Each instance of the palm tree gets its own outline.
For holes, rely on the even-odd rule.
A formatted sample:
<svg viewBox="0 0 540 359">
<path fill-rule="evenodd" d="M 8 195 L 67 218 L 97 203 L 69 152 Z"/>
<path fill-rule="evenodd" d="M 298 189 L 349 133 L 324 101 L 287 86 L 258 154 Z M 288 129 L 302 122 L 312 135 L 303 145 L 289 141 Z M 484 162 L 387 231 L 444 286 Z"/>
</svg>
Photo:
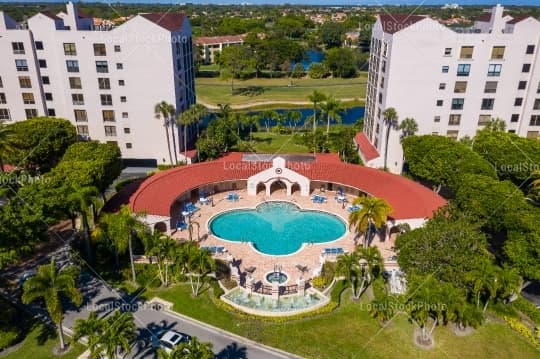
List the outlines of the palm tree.
<svg viewBox="0 0 540 359">
<path fill-rule="evenodd" d="M 369 245 L 371 233 L 371 227 L 381 228 L 386 222 L 388 217 L 392 212 L 392 208 L 384 199 L 368 196 L 357 197 L 353 202 L 353 205 L 360 205 L 362 209 L 352 212 L 349 216 L 349 229 L 355 227 L 357 233 L 364 233 L 363 246 L 366 249 Z"/>
<path fill-rule="evenodd" d="M 345 277 L 345 279 L 351 286 L 352 293 L 353 299 L 358 299 L 360 294 L 356 292 L 358 277 L 360 274 L 360 270 L 359 261 L 357 256 L 355 252 L 341 255 L 337 258 L 336 271 L 339 274 Z"/>
<path fill-rule="evenodd" d="M 252 133 L 254 125 L 256 127 L 259 122 L 260 119 L 258 115 L 254 114 L 256 115 L 250 115 L 252 116 L 247 115 L 243 117 L 244 125 L 248 127 L 249 129 L 249 137 L 251 141 L 252 139 Z"/>
<path fill-rule="evenodd" d="M 161 359 L 213 359 L 215 356 L 212 350 L 213 345 L 209 342 L 201 342 L 195 337 L 191 337 L 191 341 L 182 343 L 176 347 L 174 349 L 172 352 L 168 353 L 163 350 L 158 350 L 158 358 Z"/>
<path fill-rule="evenodd" d="M 292 124 L 294 129 L 293 132 L 296 132 L 296 127 L 301 120 L 302 118 L 302 113 L 299 111 L 289 111 L 288 113 L 288 117 L 290 124 Z"/>
<path fill-rule="evenodd" d="M 168 116 L 168 120 L 170 124 L 171 132 L 171 136 L 173 141 L 173 145 L 174 159 L 175 160 L 174 164 L 178 164 L 178 150 L 176 145 L 176 141 L 178 137 L 177 130 L 175 133 L 175 128 L 178 130 L 177 124 L 175 120 L 176 115 L 176 111 L 175 107 L 171 104 L 167 104 L 165 108 L 166 111 Z"/>
<path fill-rule="evenodd" d="M 174 253 L 178 244 L 165 234 L 155 231 L 151 233 L 145 233 L 143 240 L 145 248 L 145 254 L 157 257 L 158 275 L 163 286 L 168 286 L 168 270 L 169 266 L 172 261 Z"/>
<path fill-rule="evenodd" d="M 399 125 L 399 129 L 403 131 L 402 132 L 401 138 L 402 140 L 410 136 L 413 136 L 418 130 L 418 125 L 414 118 L 408 117 L 407 116 Z"/>
<path fill-rule="evenodd" d="M 65 346 L 62 325 L 64 312 L 63 309 L 62 298 L 67 299 L 78 307 L 82 302 L 82 295 L 77 287 L 79 271 L 76 267 L 70 266 L 58 271 L 54 259 L 48 264 L 39 266 L 37 274 L 26 281 L 23 286 L 22 303 L 28 304 L 40 298 L 42 298 L 49 315 L 57 327 L 60 343 L 60 350 L 64 350 Z"/>
<path fill-rule="evenodd" d="M 79 186 L 73 186 L 68 195 L 67 201 L 72 204 L 73 211 L 75 215 L 79 215 L 81 218 L 81 229 L 85 243 L 88 261 L 92 263 L 92 258 L 90 238 L 90 231 L 89 216 L 93 213 L 92 209 L 95 205 L 99 191 L 98 189 L 92 186 L 81 187 Z"/>
<path fill-rule="evenodd" d="M 208 114 L 208 110 L 204 105 L 197 103 L 192 106 L 193 111 L 194 113 L 197 132 L 197 138 L 199 138 L 200 134 L 200 125 L 204 119 Z"/>
<path fill-rule="evenodd" d="M 83 337 L 86 337 L 89 351 L 90 351 L 91 359 L 99 359 L 101 356 L 100 342 L 104 331 L 104 321 L 97 316 L 97 312 L 92 311 L 87 319 L 76 319 L 74 326 L 74 331 L 73 340 L 77 341 Z"/>
<path fill-rule="evenodd" d="M 378 298 L 374 299 L 371 303 L 370 313 L 372 317 L 380 321 L 384 327 L 388 322 L 393 317 L 395 313 L 395 309 L 398 308 L 398 301 L 396 297 L 392 295 L 385 293 L 384 295 Z"/>
<path fill-rule="evenodd" d="M 368 247 L 366 248 L 358 248 L 357 253 L 360 263 L 364 265 L 366 270 L 365 272 L 366 282 L 366 287 L 371 283 L 372 277 L 377 277 L 382 271 L 384 266 L 383 263 L 383 258 L 378 248 L 376 247 Z"/>
<path fill-rule="evenodd" d="M 471 286 L 472 292 L 476 298 L 476 308 L 479 309 L 482 297 L 486 298 L 484 308 L 487 308 L 490 299 L 496 297 L 497 287 L 497 267 L 487 260 L 484 260 L 478 267 L 468 273 L 466 277 L 467 280 Z"/>
<path fill-rule="evenodd" d="M 3 123 L 3 121 L 0 121 L 0 172 L 5 172 L 4 163 L 4 157 L 12 153 L 16 150 L 16 143 L 15 134 L 12 129 Z"/>
<path fill-rule="evenodd" d="M 270 130 L 269 124 L 271 120 L 276 120 L 279 118 L 279 114 L 276 111 L 272 110 L 267 110 L 262 112 L 261 117 L 264 121 L 266 130 L 268 133 Z"/>
<path fill-rule="evenodd" d="M 325 100 L 326 96 L 322 93 L 314 89 L 313 93 L 308 96 L 309 101 L 313 103 L 313 133 L 315 133 L 317 124 L 317 110 L 319 106 L 319 104 Z"/>
<path fill-rule="evenodd" d="M 200 250 L 195 251 L 187 261 L 187 268 L 190 273 L 190 283 L 192 290 L 192 295 L 196 297 L 199 293 L 200 288 L 202 287 L 201 279 L 207 274 L 213 270 L 215 266 L 214 260 L 208 250 L 202 250 L 198 249 Z M 193 276 L 197 277 L 197 282 L 194 286 L 193 280 Z"/>
<path fill-rule="evenodd" d="M 384 164 L 384 168 L 386 171 L 387 167 L 388 143 L 391 129 L 394 129 L 398 127 L 398 116 L 396 110 L 391 107 L 386 109 L 383 113 L 383 119 L 384 123 L 386 126 L 385 149 Z"/>
<path fill-rule="evenodd" d="M 341 115 L 343 108 L 341 101 L 337 100 L 331 95 L 327 97 L 325 102 L 321 106 L 322 111 L 327 114 L 327 136 L 329 135 L 330 127 L 331 120 L 335 120 L 341 123 Z"/>
<path fill-rule="evenodd" d="M 136 332 L 137 330 L 132 313 L 126 312 L 115 311 L 114 314 L 106 318 L 104 325 L 106 329 L 101 337 L 100 344 L 100 350 L 106 353 L 107 357 L 112 359 L 116 358 L 120 348 L 124 354 L 124 356 L 131 351 L 130 344 L 136 337 Z"/>
<path fill-rule="evenodd" d="M 494 118 L 496 119 L 491 119 L 491 121 L 483 128 L 486 130 L 490 132 L 504 132 L 506 127 L 506 124 L 504 120 L 499 118 Z"/>
<path fill-rule="evenodd" d="M 181 113 L 178 117 L 176 123 L 182 125 L 183 133 L 183 142 L 184 154 L 184 158 L 187 164 L 187 128 L 193 124 L 196 120 L 195 113 L 192 106 L 192 108 L 186 110 Z"/>
<path fill-rule="evenodd" d="M 218 117 L 223 119 L 227 119 L 230 117 L 232 110 L 231 106 L 227 103 L 228 104 L 218 104 L 219 109 L 217 115 Z"/>
<path fill-rule="evenodd" d="M 155 118 L 163 121 L 163 124 L 165 131 L 167 142 L 168 150 L 169 154 L 170 164 L 173 164 L 173 159 L 171 149 L 168 127 L 172 125 L 170 120 L 169 111 L 171 105 L 164 101 L 161 101 L 155 105 L 154 110 Z"/>
</svg>

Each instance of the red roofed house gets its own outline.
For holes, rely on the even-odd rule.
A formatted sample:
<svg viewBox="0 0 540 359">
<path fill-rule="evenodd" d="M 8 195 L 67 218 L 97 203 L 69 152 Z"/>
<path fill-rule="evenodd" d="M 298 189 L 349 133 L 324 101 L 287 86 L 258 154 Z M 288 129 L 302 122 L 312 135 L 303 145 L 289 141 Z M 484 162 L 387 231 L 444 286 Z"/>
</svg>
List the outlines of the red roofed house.
<svg viewBox="0 0 540 359">
<path fill-rule="evenodd" d="M 214 62 L 214 56 L 216 52 L 221 52 L 226 47 L 234 45 L 239 45 L 243 44 L 246 36 L 245 33 L 241 35 L 233 35 L 210 37 L 199 37 L 195 39 L 195 43 L 200 49 L 201 53 L 201 57 L 205 64 L 210 64 Z"/>
<path fill-rule="evenodd" d="M 379 153 L 375 147 L 369 141 L 364 132 L 360 132 L 356 134 L 353 140 L 357 148 L 358 153 L 364 165 L 375 168 L 379 168 L 385 166 L 381 161 L 381 157 Z"/>
</svg>

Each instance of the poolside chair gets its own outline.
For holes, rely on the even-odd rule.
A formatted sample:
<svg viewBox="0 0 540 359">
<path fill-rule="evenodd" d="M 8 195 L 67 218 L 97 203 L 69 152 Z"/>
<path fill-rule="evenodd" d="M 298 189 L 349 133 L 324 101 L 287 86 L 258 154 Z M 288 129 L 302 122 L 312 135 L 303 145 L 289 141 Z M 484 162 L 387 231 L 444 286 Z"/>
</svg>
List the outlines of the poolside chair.
<svg viewBox="0 0 540 359">
<path fill-rule="evenodd" d="M 176 229 L 179 230 L 186 230 L 188 228 L 188 224 L 182 221 L 177 221 L 176 225 Z"/>
<path fill-rule="evenodd" d="M 224 247 L 220 246 L 219 245 L 216 249 L 216 252 L 219 254 L 223 254 L 224 252 Z"/>
<path fill-rule="evenodd" d="M 336 253 L 339 254 L 343 254 L 344 252 L 343 248 L 339 247 L 337 248 L 336 249 Z"/>
</svg>

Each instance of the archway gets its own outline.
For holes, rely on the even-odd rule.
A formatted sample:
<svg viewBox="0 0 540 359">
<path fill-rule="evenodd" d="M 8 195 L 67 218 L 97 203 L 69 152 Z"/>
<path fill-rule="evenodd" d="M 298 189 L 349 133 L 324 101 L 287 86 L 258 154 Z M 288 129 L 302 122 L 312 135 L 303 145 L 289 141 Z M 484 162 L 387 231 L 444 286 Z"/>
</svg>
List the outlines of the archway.
<svg viewBox="0 0 540 359">
<path fill-rule="evenodd" d="M 154 225 L 154 231 L 157 232 L 155 231 L 162 233 L 166 233 L 167 231 L 167 225 L 163 222 L 159 222 Z"/>
<path fill-rule="evenodd" d="M 301 188 L 299 184 L 298 183 L 294 183 L 293 185 L 292 183 L 291 190 L 291 195 L 294 195 L 295 192 L 299 192 L 299 193 L 301 192 Z"/>
<path fill-rule="evenodd" d="M 256 194 L 259 195 L 262 191 L 262 194 L 265 194 L 266 192 L 266 186 L 265 184 L 261 182 L 262 183 L 258 183 L 256 187 Z"/>
<path fill-rule="evenodd" d="M 278 181 L 273 182 L 270 187 L 270 194 L 281 190 L 285 192 L 286 195 L 287 191 L 287 187 L 285 183 L 280 180 L 276 180 Z"/>
</svg>

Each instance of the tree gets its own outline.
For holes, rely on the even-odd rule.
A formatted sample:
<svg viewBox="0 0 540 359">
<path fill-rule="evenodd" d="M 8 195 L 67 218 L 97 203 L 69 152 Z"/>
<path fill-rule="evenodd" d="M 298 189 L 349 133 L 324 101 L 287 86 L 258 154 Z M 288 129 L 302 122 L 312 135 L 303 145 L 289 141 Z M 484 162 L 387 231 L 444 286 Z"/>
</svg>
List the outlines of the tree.
<svg viewBox="0 0 540 359">
<path fill-rule="evenodd" d="M 288 110 L 287 115 L 290 125 L 292 125 L 293 129 L 294 129 L 293 132 L 296 132 L 296 128 L 302 119 L 302 113 L 299 111 L 289 111 Z"/>
<path fill-rule="evenodd" d="M 321 40 L 327 49 L 335 47 L 340 47 L 343 43 L 345 32 L 346 31 L 342 23 L 335 22 L 330 21 L 324 23 L 319 30 L 319 35 Z"/>
<path fill-rule="evenodd" d="M 367 248 L 369 246 L 371 238 L 371 227 L 374 226 L 380 228 L 385 225 L 388 217 L 393 211 L 391 207 L 384 199 L 368 196 L 357 197 L 353 202 L 353 205 L 357 205 L 361 206 L 360 210 L 352 212 L 349 216 L 349 228 L 355 228 L 357 234 L 362 233 L 364 234 L 363 243 L 363 248 Z"/>
<path fill-rule="evenodd" d="M 309 101 L 312 102 L 313 106 L 313 133 L 317 132 L 316 131 L 317 123 L 317 111 L 319 107 L 321 102 L 325 101 L 326 97 L 324 94 L 316 90 L 314 90 L 308 97 Z"/>
<path fill-rule="evenodd" d="M 117 358 L 119 350 L 120 348 L 124 354 L 123 357 L 132 350 L 130 344 L 136 337 L 137 328 L 134 322 L 133 314 L 129 312 L 125 312 L 115 311 L 113 314 L 105 319 L 104 327 L 106 328 L 104 335 L 101 336 L 100 345 L 100 349 L 105 352 L 108 358 Z"/>
<path fill-rule="evenodd" d="M 296 63 L 293 68 L 291 76 L 294 78 L 302 78 L 304 75 L 305 77 L 305 72 L 304 65 L 301 63 Z"/>
<path fill-rule="evenodd" d="M 213 345 L 209 342 L 200 342 L 196 337 L 192 336 L 190 342 L 184 342 L 175 347 L 172 352 L 168 353 L 163 350 L 158 350 L 158 358 L 161 359 L 213 359 L 215 356 L 212 350 Z"/>
<path fill-rule="evenodd" d="M 179 114 L 179 115 L 176 122 L 180 125 L 182 125 L 183 131 L 184 145 L 183 143 L 184 151 L 184 157 L 187 163 L 187 128 L 197 121 L 196 116 L 196 112 L 191 108 L 186 110 Z"/>
<path fill-rule="evenodd" d="M 264 122 L 266 130 L 268 133 L 270 130 L 270 121 L 273 121 L 278 119 L 279 115 L 276 111 L 272 110 L 264 110 L 260 115 L 260 117 Z"/>
<path fill-rule="evenodd" d="M 337 77 L 343 78 L 347 78 L 352 77 L 356 75 L 356 61 L 355 54 L 353 50 L 349 48 L 333 48 L 328 50 L 324 59 L 324 63 L 328 69 L 332 72 L 332 76 Z"/>
<path fill-rule="evenodd" d="M 389 138 L 391 129 L 395 129 L 398 128 L 398 116 L 396 110 L 391 107 L 383 111 L 383 121 L 386 127 L 385 145 L 384 164 L 384 169 L 387 169 L 387 161 Z"/>
<path fill-rule="evenodd" d="M 197 138 L 199 138 L 200 134 L 200 126 L 205 118 L 208 116 L 208 110 L 204 105 L 197 103 L 192 106 L 193 114 L 194 112 L 195 121 L 197 132 Z"/>
<path fill-rule="evenodd" d="M 413 136 L 418 130 L 418 125 L 414 118 L 408 117 L 407 116 L 399 125 L 399 129 L 403 131 L 402 132 L 401 139 L 408 138 L 406 137 Z"/>
<path fill-rule="evenodd" d="M 68 189 L 68 193 L 67 202 L 71 204 L 73 213 L 80 216 L 81 220 L 81 232 L 82 232 L 86 248 L 86 252 L 87 258 L 90 263 L 92 262 L 92 253 L 90 239 L 90 230 L 89 217 L 94 213 L 92 209 L 96 204 L 97 197 L 99 193 L 97 188 L 89 186 L 86 187 L 74 186 Z M 94 223 L 96 219 L 94 216 Z"/>
<path fill-rule="evenodd" d="M 344 276 L 346 281 L 350 284 L 352 293 L 353 299 L 358 299 L 361 293 L 362 292 L 357 292 L 358 280 L 361 274 L 360 269 L 359 260 L 356 253 L 348 253 L 341 255 L 337 258 L 336 271 L 337 274 Z"/>
<path fill-rule="evenodd" d="M 380 321 L 383 326 L 390 320 L 392 319 L 395 314 L 395 311 L 399 304 L 398 299 L 394 295 L 390 295 L 386 293 L 379 298 L 374 299 L 371 303 L 370 313 L 372 317 Z"/>
<path fill-rule="evenodd" d="M 319 79 L 323 78 L 327 75 L 328 71 L 326 67 L 327 66 L 322 63 L 315 62 L 311 63 L 308 69 L 308 74 L 310 78 L 315 79 Z"/>
<path fill-rule="evenodd" d="M 223 80 L 231 80 L 231 95 L 234 95 L 234 79 L 239 78 L 245 74 L 254 71 L 255 64 L 248 47 L 241 45 L 231 46 L 224 48 L 221 54 L 222 67 L 221 76 Z"/>
<path fill-rule="evenodd" d="M 60 350 L 64 350 L 65 347 L 62 324 L 64 314 L 62 301 L 63 297 L 78 306 L 82 303 L 82 295 L 77 288 L 79 270 L 73 266 L 67 267 L 59 272 L 53 259 L 49 264 L 39 266 L 36 275 L 30 278 L 24 283 L 23 288 L 22 300 L 24 304 L 28 304 L 42 298 L 49 315 L 57 327 L 60 343 Z"/>
<path fill-rule="evenodd" d="M 328 95 L 324 103 L 321 104 L 321 109 L 323 113 L 326 113 L 327 117 L 327 127 L 326 132 L 328 137 L 330 130 L 330 124 L 332 120 L 336 120 L 337 122 L 341 122 L 341 113 L 344 111 L 341 101 L 337 100 L 331 95 Z"/>
<path fill-rule="evenodd" d="M 73 340 L 78 342 L 82 337 L 86 337 L 88 348 L 90 352 L 91 359 L 100 359 L 101 355 L 100 349 L 100 344 L 104 331 L 104 321 L 98 317 L 96 311 L 92 311 L 87 319 L 83 319 L 79 318 L 75 320 Z"/>
<path fill-rule="evenodd" d="M 175 241 L 165 234 L 155 231 L 151 233 L 145 233 L 142 237 L 145 249 L 145 254 L 146 254 L 157 259 L 158 273 L 162 285 L 168 286 L 169 282 L 169 267 L 173 260 L 173 258 L 177 245 Z"/>
<path fill-rule="evenodd" d="M 161 101 L 155 105 L 154 110 L 155 118 L 163 121 L 163 126 L 164 126 L 167 143 L 169 155 L 170 164 L 173 165 L 173 159 L 171 149 L 169 133 L 168 128 L 172 126 L 172 122 L 171 113 L 173 105 L 169 104 L 165 101 Z M 176 153 L 176 148 L 174 149 L 175 153 Z M 174 141 L 174 134 L 173 139 Z"/>
<path fill-rule="evenodd" d="M 190 273 L 190 283 L 192 290 L 192 295 L 196 297 L 199 293 L 200 289 L 202 286 L 201 280 L 205 277 L 204 276 L 214 269 L 215 264 L 213 258 L 208 250 L 201 250 L 199 249 L 193 253 L 187 260 L 187 268 Z M 193 277 L 197 278 L 196 285 L 193 281 Z"/>
<path fill-rule="evenodd" d="M 506 127 L 506 125 L 505 121 L 499 118 L 491 119 L 489 123 L 485 125 L 484 129 L 489 132 L 504 132 Z"/>
<path fill-rule="evenodd" d="M 16 149 L 16 145 L 15 134 L 11 127 L 5 125 L 2 120 L 0 122 L 0 173 L 4 171 L 4 158 L 8 155 L 13 153 Z"/>
</svg>

